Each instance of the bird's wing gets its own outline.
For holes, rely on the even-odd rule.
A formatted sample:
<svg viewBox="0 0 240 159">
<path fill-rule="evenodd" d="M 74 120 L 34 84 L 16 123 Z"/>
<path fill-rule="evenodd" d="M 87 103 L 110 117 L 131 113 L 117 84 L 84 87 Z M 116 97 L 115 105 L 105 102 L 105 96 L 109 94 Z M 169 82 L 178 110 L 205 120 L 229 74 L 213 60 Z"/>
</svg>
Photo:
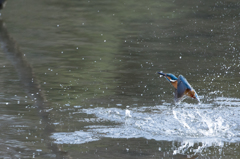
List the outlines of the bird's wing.
<svg viewBox="0 0 240 159">
<path fill-rule="evenodd" d="M 178 81 L 177 85 L 177 89 L 175 91 L 175 98 L 179 98 L 183 97 L 184 94 L 187 89 L 188 89 L 184 83 L 182 82 L 180 78 L 178 78 L 178 80 L 176 81 Z"/>
<path fill-rule="evenodd" d="M 178 80 L 182 81 L 183 85 L 185 85 L 186 88 L 190 90 L 192 90 L 192 87 L 191 86 L 186 79 L 187 78 L 184 78 L 181 74 L 178 78 Z"/>
<path fill-rule="evenodd" d="M 178 84 L 177 82 L 177 89 L 175 89 L 175 100 L 177 101 L 181 99 L 184 95 L 191 96 L 189 97 L 195 98 L 199 101 L 200 101 L 196 92 L 191 86 L 185 78 L 181 75 L 180 75 L 177 80 Z"/>
</svg>

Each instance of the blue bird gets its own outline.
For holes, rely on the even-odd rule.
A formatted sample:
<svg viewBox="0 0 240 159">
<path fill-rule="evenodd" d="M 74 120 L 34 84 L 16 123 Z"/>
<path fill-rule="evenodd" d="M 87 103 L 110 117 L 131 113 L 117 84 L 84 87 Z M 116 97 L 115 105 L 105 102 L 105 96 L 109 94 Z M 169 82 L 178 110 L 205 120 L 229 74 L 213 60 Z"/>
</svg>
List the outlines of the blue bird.
<svg viewBox="0 0 240 159">
<path fill-rule="evenodd" d="M 159 72 L 157 73 L 163 76 L 174 86 L 175 90 L 175 101 L 177 102 L 181 100 L 184 96 L 185 95 L 198 100 L 199 101 L 200 101 L 196 92 L 195 91 L 188 82 L 182 75 L 179 75 L 178 79 L 175 75 L 168 73 L 164 74 L 166 73 L 164 73 Z"/>
</svg>

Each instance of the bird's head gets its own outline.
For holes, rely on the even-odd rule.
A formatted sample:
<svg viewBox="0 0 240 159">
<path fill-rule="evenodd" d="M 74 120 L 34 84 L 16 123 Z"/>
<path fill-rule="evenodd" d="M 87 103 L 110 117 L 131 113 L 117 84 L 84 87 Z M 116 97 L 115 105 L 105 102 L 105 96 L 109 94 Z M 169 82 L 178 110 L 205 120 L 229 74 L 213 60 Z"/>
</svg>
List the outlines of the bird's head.
<svg viewBox="0 0 240 159">
<path fill-rule="evenodd" d="M 176 82 L 178 78 L 174 75 L 169 73 L 165 73 L 167 74 L 159 72 L 157 73 L 163 76 L 171 83 L 172 83 Z"/>
</svg>

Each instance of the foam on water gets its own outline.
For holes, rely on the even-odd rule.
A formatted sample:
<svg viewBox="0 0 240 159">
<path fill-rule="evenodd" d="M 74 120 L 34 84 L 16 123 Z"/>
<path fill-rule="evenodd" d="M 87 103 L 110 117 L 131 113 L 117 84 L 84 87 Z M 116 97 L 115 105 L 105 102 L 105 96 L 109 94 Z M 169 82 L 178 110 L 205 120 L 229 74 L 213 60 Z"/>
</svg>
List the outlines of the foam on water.
<svg viewBox="0 0 240 159">
<path fill-rule="evenodd" d="M 65 143 L 72 144 L 79 144 L 87 142 L 99 140 L 103 137 L 120 138 L 138 138 L 142 137 L 147 139 L 162 140 L 167 140 L 172 141 L 176 140 L 181 142 L 183 144 L 173 153 L 178 153 L 183 152 L 186 147 L 191 147 L 193 143 L 201 142 L 202 146 L 194 150 L 195 152 L 199 152 L 206 146 L 216 145 L 221 146 L 225 141 L 232 142 L 240 141 L 240 108 L 235 106 L 239 103 L 240 105 L 240 99 L 216 98 L 212 104 L 192 104 L 182 103 L 177 106 L 170 106 L 167 103 L 162 105 L 142 107 L 137 107 L 133 108 L 129 107 L 127 109 L 113 108 L 104 108 L 100 107 L 91 109 L 81 109 L 81 113 L 94 114 L 101 121 L 108 121 L 116 123 L 116 125 L 96 125 L 86 126 L 87 131 L 78 131 L 67 133 L 55 133 L 51 136 L 57 140 L 54 142 L 61 144 Z"/>
</svg>

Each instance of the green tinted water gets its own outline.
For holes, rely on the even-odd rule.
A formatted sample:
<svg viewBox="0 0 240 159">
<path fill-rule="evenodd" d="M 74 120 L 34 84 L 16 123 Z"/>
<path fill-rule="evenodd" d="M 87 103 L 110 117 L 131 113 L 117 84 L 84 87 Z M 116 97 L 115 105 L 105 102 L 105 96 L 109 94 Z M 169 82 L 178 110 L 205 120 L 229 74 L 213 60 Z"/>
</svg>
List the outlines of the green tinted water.
<svg viewBox="0 0 240 159">
<path fill-rule="evenodd" d="M 239 50 L 238 46 L 239 18 L 238 8 L 240 4 L 236 1 L 222 2 L 201 1 L 197 2 L 183 1 L 179 2 L 151 1 L 66 1 L 56 0 L 50 1 L 10 0 L 2 12 L 2 20 L 5 26 L 1 31 L 9 35 L 1 37 L 1 80 L 0 84 L 1 90 L 2 141 L 0 149 L 4 157 L 17 157 L 60 158 L 64 157 L 81 158 L 110 158 L 118 156 L 120 158 L 170 158 L 186 158 L 186 155 L 204 157 L 239 158 L 239 149 L 238 140 L 239 132 L 238 111 L 239 96 L 238 92 L 239 82 Z M 179 108 L 174 106 L 173 99 L 173 87 L 164 79 L 157 76 L 156 71 L 184 75 L 200 96 L 203 104 L 199 106 L 196 101 L 187 98 Z M 21 57 L 11 59 L 9 51 L 3 48 L 6 43 Z M 205 114 L 209 119 L 211 126 L 200 117 Z M 186 151 L 182 151 L 181 146 L 185 143 L 189 143 Z M 129 135 L 121 135 L 121 130 L 127 131 Z M 49 137 L 62 132 L 64 136 Z M 204 151 L 192 151 L 201 146 Z M 17 59 L 24 59 L 21 66 Z M 192 137 L 197 138 L 196 142 L 188 139 Z M 149 118 L 153 123 L 146 122 L 145 118 Z M 34 85 L 27 85 L 34 79 Z M 126 121 L 132 123 L 123 127 Z M 204 131 L 199 137 L 197 131 Z M 186 103 L 194 104 L 186 108 Z M 194 110 L 199 107 L 205 111 Z M 78 140 L 77 144 L 70 144 Z M 162 124 L 161 119 L 166 119 Z M 58 144 L 53 143 L 58 139 Z M 229 136 L 233 131 L 234 135 Z M 228 119 L 228 115 L 233 117 Z"/>
</svg>

